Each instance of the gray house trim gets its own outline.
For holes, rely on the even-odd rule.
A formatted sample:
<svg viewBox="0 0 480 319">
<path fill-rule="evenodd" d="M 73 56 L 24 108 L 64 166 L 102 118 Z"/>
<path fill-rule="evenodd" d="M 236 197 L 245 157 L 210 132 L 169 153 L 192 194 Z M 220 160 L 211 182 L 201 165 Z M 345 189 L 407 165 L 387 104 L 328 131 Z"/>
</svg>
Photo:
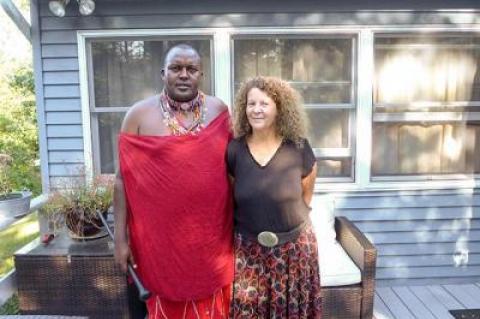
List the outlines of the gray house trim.
<svg viewBox="0 0 480 319">
<path fill-rule="evenodd" d="M 32 26 L 31 30 L 32 40 L 31 38 L 32 45 L 35 88 L 36 101 L 37 121 L 39 137 L 39 146 L 42 184 L 42 191 L 44 194 L 48 193 L 50 188 L 49 173 L 48 146 L 47 142 L 46 121 L 46 114 L 44 104 L 44 92 L 42 56 L 41 49 L 41 44 L 39 10 L 39 3 L 35 0 L 30 0 L 30 10 Z"/>
<path fill-rule="evenodd" d="M 29 42 L 32 42 L 31 35 L 31 27 L 29 23 L 27 22 L 22 14 L 11 0 L 0 0 L 0 4 L 4 9 L 6 13 L 7 13 L 18 28 Z"/>
<path fill-rule="evenodd" d="M 425 25 L 448 25 L 467 26 L 475 24 L 479 12 L 470 10 L 461 13 L 444 11 L 434 12 L 425 12 L 403 11 L 399 12 L 383 11 L 340 12 L 282 13 L 269 13 L 207 14 L 160 14 L 150 15 L 147 20 L 145 15 L 112 16 L 64 17 L 60 21 L 56 18 L 48 16 L 42 17 L 42 29 L 46 31 L 67 30 L 73 25 L 78 29 L 88 30 L 97 29 L 139 29 L 182 28 L 203 28 L 208 27 L 213 28 L 248 27 L 282 27 L 286 26 L 299 27 L 337 26 L 340 20 L 342 25 L 353 27 L 365 25 L 392 26 Z M 143 5 L 135 5 L 144 9 Z"/>
</svg>

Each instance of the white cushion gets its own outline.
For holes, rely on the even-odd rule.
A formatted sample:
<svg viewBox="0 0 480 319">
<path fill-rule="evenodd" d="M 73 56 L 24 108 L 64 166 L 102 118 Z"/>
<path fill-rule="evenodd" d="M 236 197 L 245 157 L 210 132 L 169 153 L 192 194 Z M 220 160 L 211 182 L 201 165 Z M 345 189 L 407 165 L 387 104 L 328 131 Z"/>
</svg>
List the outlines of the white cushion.
<svg viewBox="0 0 480 319">
<path fill-rule="evenodd" d="M 334 200 L 333 196 L 327 195 L 315 195 L 312 200 L 311 204 L 312 210 L 310 213 L 310 217 L 319 242 L 326 243 L 335 243 L 336 235 L 334 225 L 335 222 L 334 217 L 334 208 L 335 210 Z"/>
<path fill-rule="evenodd" d="M 329 195 L 315 195 L 312 200 L 311 204 L 312 208 L 310 215 L 315 233 L 317 238 L 319 249 L 319 260 L 321 283 L 321 287 L 334 286 L 338 286 L 356 284 L 361 282 L 361 272 L 341 246 L 336 240 L 336 235 L 334 226 L 335 222 L 335 205 L 333 196 Z"/>
<path fill-rule="evenodd" d="M 338 286 L 356 284 L 361 282 L 361 273 L 359 269 L 350 258 L 339 243 L 335 241 L 334 243 L 327 243 L 319 242 L 319 256 L 320 278 L 322 287 L 333 286 Z"/>
</svg>

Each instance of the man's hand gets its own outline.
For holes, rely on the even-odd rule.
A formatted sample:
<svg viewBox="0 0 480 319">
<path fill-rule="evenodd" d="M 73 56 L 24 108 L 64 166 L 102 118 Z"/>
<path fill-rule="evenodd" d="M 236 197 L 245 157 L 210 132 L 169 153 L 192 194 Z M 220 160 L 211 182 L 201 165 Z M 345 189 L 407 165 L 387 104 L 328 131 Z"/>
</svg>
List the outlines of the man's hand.
<svg viewBox="0 0 480 319">
<path fill-rule="evenodd" d="M 115 250 L 114 254 L 116 263 L 120 266 L 122 272 L 126 273 L 127 271 L 127 267 L 129 260 L 133 268 L 137 267 L 136 266 L 127 241 L 125 240 L 120 240 L 116 239 L 115 242 Z"/>
</svg>

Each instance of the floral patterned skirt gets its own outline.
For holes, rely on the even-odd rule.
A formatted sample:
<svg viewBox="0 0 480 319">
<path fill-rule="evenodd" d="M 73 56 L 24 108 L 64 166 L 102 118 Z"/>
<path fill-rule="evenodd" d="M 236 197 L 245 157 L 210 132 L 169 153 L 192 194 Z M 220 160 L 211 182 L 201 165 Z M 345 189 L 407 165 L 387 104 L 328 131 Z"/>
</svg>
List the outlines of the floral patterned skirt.
<svg viewBox="0 0 480 319">
<path fill-rule="evenodd" d="M 235 272 L 232 301 L 229 317 L 246 319 L 251 318 L 314 319 L 321 318 L 321 294 L 318 259 L 317 242 L 310 222 L 306 227 L 295 241 L 286 243 L 282 245 L 270 248 L 261 245 L 256 241 L 237 233 L 235 235 Z"/>
</svg>

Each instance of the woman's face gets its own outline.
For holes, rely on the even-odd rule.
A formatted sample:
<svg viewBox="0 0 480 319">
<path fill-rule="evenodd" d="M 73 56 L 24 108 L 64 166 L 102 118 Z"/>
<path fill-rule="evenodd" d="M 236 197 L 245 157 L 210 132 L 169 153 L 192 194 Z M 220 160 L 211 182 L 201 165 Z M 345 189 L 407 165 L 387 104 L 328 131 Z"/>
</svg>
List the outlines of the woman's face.
<svg viewBox="0 0 480 319">
<path fill-rule="evenodd" d="M 261 90 L 257 88 L 252 88 L 247 94 L 247 98 L 246 115 L 253 132 L 267 132 L 271 130 L 275 130 L 275 123 L 277 112 L 277 108 L 275 103 L 270 96 Z"/>
</svg>

